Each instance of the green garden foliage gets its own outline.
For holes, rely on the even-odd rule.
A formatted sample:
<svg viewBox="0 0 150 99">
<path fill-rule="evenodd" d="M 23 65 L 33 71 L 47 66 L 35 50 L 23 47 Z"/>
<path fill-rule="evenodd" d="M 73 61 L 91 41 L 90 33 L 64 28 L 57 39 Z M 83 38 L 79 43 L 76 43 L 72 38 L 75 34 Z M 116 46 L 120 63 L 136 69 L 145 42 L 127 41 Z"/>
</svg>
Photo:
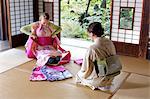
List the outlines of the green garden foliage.
<svg viewBox="0 0 150 99">
<path fill-rule="evenodd" d="M 89 24 L 93 22 L 101 22 L 102 26 L 104 27 L 105 31 L 106 34 L 110 34 L 110 8 L 111 0 L 61 0 L 61 26 L 63 30 L 62 32 L 62 36 L 64 37 L 79 38 L 88 39 L 88 35 L 87 34 L 86 29 Z M 90 1 L 90 3 L 89 8 L 87 8 L 88 4 L 88 1 Z M 86 9 L 87 10 L 87 14 L 86 11 Z M 107 5 L 104 5 L 105 4 Z"/>
<path fill-rule="evenodd" d="M 120 13 L 120 28 L 127 29 L 132 29 L 133 28 L 132 23 L 133 22 L 132 19 L 133 21 L 134 9 L 132 8 L 123 8 L 122 6 Z"/>
</svg>

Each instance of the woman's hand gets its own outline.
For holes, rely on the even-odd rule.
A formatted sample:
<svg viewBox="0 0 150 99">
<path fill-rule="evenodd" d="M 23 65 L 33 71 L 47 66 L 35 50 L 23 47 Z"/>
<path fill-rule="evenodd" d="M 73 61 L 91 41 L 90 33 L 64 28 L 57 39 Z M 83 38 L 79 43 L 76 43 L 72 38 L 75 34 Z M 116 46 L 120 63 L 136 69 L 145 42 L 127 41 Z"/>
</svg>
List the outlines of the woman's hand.
<svg viewBox="0 0 150 99">
<path fill-rule="evenodd" d="M 32 24 L 31 29 L 31 33 L 30 37 L 34 40 L 38 39 L 37 38 L 36 31 L 38 27 L 39 27 L 37 23 L 33 23 L 35 24 Z"/>
<path fill-rule="evenodd" d="M 38 39 L 37 38 L 37 36 L 32 34 L 32 35 L 29 36 L 34 40 Z"/>
<path fill-rule="evenodd" d="M 36 54 L 37 45 L 36 42 L 33 42 L 31 46 L 31 49 L 34 54 Z"/>
</svg>

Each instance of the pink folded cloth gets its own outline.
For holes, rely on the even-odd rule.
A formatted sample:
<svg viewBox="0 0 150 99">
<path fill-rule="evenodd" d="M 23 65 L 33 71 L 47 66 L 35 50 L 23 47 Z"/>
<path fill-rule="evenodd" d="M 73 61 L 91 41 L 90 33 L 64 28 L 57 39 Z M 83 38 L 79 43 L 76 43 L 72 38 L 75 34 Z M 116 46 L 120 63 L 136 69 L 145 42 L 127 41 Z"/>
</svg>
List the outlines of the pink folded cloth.
<svg viewBox="0 0 150 99">
<path fill-rule="evenodd" d="M 54 69 L 58 71 L 65 71 L 66 70 L 62 65 L 60 66 L 47 66 L 50 68 Z"/>
<path fill-rule="evenodd" d="M 73 61 L 75 62 L 73 63 L 75 63 L 81 66 L 83 62 L 83 59 L 77 59 Z"/>
<path fill-rule="evenodd" d="M 41 72 L 41 68 L 43 67 L 39 66 L 34 68 L 32 73 L 29 79 L 32 81 L 39 81 L 46 80 L 48 78 Z"/>
</svg>

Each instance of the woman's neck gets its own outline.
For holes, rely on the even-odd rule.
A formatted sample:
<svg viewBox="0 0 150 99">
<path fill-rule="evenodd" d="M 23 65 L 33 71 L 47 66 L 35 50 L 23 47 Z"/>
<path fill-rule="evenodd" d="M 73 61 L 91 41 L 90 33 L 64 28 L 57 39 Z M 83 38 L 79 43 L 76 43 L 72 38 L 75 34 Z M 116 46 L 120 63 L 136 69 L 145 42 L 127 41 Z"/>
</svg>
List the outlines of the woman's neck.
<svg viewBox="0 0 150 99">
<path fill-rule="evenodd" d="M 95 42 L 98 37 L 96 35 L 92 37 L 94 42 Z"/>
<path fill-rule="evenodd" d="M 100 37 L 96 37 L 92 40 L 96 43 L 100 41 L 99 40 L 102 38 Z"/>
</svg>

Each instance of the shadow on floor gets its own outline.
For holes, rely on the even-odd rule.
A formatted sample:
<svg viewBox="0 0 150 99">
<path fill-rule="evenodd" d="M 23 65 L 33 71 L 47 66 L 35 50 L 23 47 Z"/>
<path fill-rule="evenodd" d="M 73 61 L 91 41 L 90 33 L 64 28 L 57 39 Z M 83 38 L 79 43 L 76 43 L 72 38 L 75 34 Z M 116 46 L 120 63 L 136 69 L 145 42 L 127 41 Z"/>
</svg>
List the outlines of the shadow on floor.
<svg viewBox="0 0 150 99">
<path fill-rule="evenodd" d="M 133 89 L 142 88 L 149 87 L 150 85 L 144 84 L 135 83 L 131 82 L 127 82 L 123 85 L 124 86 L 119 89 Z"/>
</svg>

